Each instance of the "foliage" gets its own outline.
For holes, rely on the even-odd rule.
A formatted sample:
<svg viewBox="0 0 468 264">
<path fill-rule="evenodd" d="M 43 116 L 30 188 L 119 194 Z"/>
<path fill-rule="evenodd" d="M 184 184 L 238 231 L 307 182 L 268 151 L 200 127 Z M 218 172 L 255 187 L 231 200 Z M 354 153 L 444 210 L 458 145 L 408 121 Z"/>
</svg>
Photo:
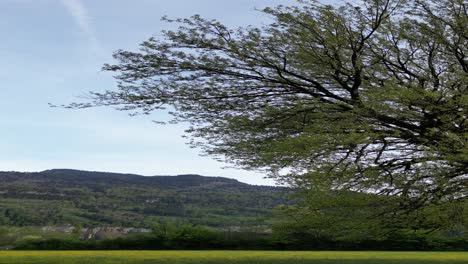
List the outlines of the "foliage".
<svg viewBox="0 0 468 264">
<path fill-rule="evenodd" d="M 119 106 L 123 110 L 147 113 L 169 107 L 176 121 L 188 121 L 194 145 L 204 147 L 206 152 L 249 169 L 267 169 L 273 177 L 310 190 L 351 190 L 399 197 L 399 201 L 382 207 L 410 211 L 441 202 L 465 200 L 467 196 L 468 150 L 468 94 L 467 85 L 468 69 L 467 6 L 464 0 L 365 0 L 337 7 L 304 0 L 296 6 L 268 8 L 262 11 L 275 19 L 273 23 L 261 28 L 249 27 L 232 30 L 216 21 L 194 16 L 189 19 L 165 20 L 182 24 L 177 31 L 163 31 L 163 39 L 152 38 L 142 43 L 140 52 L 119 50 L 114 54 L 117 64 L 104 66 L 104 70 L 117 73 L 118 89 L 93 94 L 94 101 L 69 105 L 75 108 L 103 105 Z"/>
<path fill-rule="evenodd" d="M 156 250 L 169 249 L 200 250 L 215 249 L 244 250 L 353 250 L 433 250 L 444 251 L 465 250 L 468 245 L 468 238 L 464 237 L 454 238 L 449 238 L 438 236 L 429 236 L 425 234 L 421 234 L 397 232 L 385 238 L 355 237 L 337 237 L 330 234 L 326 236 L 302 231 L 295 233 L 290 230 L 297 231 L 299 229 L 283 230 L 277 230 L 272 234 L 248 232 L 225 232 L 198 226 L 185 225 L 179 226 L 165 224 L 156 226 L 153 233 L 128 236 L 114 239 L 94 240 L 81 240 L 71 237 L 65 238 L 53 237 L 46 239 L 23 239 L 15 243 L 14 249 L 25 250 L 134 250 Z"/>
<path fill-rule="evenodd" d="M 346 191 L 328 191 L 322 192 L 316 191 L 300 194 L 305 199 L 295 206 L 282 206 L 277 211 L 278 218 L 274 226 L 274 231 L 278 234 L 282 234 L 282 239 L 290 242 L 296 240 L 301 241 L 312 238 L 355 241 L 370 240 L 395 240 L 395 235 L 408 236 L 419 236 L 431 239 L 435 237 L 456 238 L 468 238 L 468 203 L 461 201 L 451 201 L 440 203 L 436 205 L 430 205 L 411 211 L 397 211 L 399 197 L 392 197 Z"/>
</svg>

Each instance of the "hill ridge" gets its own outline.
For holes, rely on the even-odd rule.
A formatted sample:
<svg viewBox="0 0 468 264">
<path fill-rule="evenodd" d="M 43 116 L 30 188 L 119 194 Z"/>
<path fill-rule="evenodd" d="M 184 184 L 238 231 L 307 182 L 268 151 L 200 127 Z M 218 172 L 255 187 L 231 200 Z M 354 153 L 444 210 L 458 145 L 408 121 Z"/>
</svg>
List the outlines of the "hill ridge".
<svg viewBox="0 0 468 264">
<path fill-rule="evenodd" d="M 168 220 L 191 224 L 217 227 L 222 226 L 252 226 L 265 225 L 268 217 L 274 208 L 283 204 L 289 204 L 291 199 L 286 196 L 293 191 L 285 187 L 250 185 L 231 178 L 184 174 L 177 176 L 144 176 L 136 174 L 125 174 L 64 169 L 55 169 L 38 172 L 0 172 L 0 225 L 11 225 L 22 226 L 35 225 L 40 226 L 51 225 L 74 224 L 86 226 L 106 226 L 151 227 L 155 222 Z"/>
<path fill-rule="evenodd" d="M 210 176 L 191 173 L 178 174 L 174 175 L 144 175 L 132 173 L 121 173 L 117 172 L 97 171 L 88 170 L 70 169 L 66 169 L 60 168 L 58 169 L 50 169 L 41 171 L 33 172 L 9 171 L 0 171 L 0 174 L 5 173 L 28 174 L 62 174 L 77 173 L 98 174 L 102 176 L 120 176 L 145 178 L 146 179 L 156 177 L 168 177 L 191 178 L 197 178 L 217 180 L 234 182 L 251 186 L 261 186 L 270 187 L 270 185 L 259 185 L 246 183 L 233 178 L 226 177 L 220 176 Z M 67 175 L 68 178 L 73 175 Z M 272 187 L 277 187 L 276 185 Z"/>
</svg>

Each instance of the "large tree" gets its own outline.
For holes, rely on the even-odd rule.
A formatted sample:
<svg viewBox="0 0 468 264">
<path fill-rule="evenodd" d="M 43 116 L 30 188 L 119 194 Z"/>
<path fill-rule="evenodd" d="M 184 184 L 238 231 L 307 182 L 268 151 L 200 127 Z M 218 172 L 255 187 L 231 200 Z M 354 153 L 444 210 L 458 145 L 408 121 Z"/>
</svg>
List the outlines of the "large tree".
<svg viewBox="0 0 468 264">
<path fill-rule="evenodd" d="M 92 93 L 93 101 L 70 105 L 75 108 L 102 105 L 119 106 L 119 109 L 146 113 L 167 108 L 176 121 L 189 122 L 192 144 L 201 147 L 209 154 L 248 169 L 268 170 L 273 177 L 307 189 L 343 189 L 404 198 L 404 202 L 399 202 L 400 207 L 412 210 L 429 204 L 466 199 L 468 175 L 468 48 L 468 27 L 467 4 L 465 0 L 363 0 L 356 4 L 348 4 L 338 7 L 313 1 L 300 1 L 294 6 L 280 6 L 262 10 L 275 20 L 265 27 L 249 27 L 230 29 L 217 21 L 194 16 L 188 19 L 165 20 L 181 24 L 177 31 L 163 31 L 163 37 L 150 39 L 142 43 L 139 52 L 118 50 L 114 55 L 118 63 L 104 66 L 104 70 L 116 73 L 119 88 L 101 93 Z"/>
</svg>

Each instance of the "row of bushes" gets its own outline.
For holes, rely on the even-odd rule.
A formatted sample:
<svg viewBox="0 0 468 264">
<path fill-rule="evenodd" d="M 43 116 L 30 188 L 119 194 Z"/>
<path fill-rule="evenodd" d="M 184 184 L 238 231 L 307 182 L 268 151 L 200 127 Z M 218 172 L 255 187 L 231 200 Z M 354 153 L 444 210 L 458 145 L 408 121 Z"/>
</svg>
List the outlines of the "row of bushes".
<svg viewBox="0 0 468 264">
<path fill-rule="evenodd" d="M 468 249 L 468 240 L 460 238 L 455 239 L 412 237 L 382 240 L 337 240 L 322 238 L 306 238 L 289 241 L 276 239 L 274 235 L 243 233 L 224 233 L 201 227 L 183 226 L 169 232 L 165 230 L 158 230 L 152 234 L 105 240 L 92 241 L 73 239 L 55 239 L 24 241 L 16 245 L 14 249 L 25 250 L 121 250 L 158 250 L 162 249 L 187 250 L 216 249 L 247 250 L 413 250 L 442 251 L 447 250 L 452 251 Z"/>
</svg>

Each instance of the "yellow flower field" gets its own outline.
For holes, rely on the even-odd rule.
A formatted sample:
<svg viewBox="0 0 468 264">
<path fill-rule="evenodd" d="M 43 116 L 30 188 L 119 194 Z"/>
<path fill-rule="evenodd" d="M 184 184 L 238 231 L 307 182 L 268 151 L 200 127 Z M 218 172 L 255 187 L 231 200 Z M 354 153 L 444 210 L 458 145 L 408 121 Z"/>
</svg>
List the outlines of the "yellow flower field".
<svg viewBox="0 0 468 264">
<path fill-rule="evenodd" d="M 79 263 L 90 264 L 158 264 L 162 263 L 183 264 L 284 264 L 333 264 L 337 263 L 348 264 L 416 264 L 468 263 L 468 252 L 377 252 L 315 251 L 311 252 L 305 251 L 0 251 L 0 264 L 29 264 L 33 263 L 48 264 L 75 264 Z"/>
</svg>

